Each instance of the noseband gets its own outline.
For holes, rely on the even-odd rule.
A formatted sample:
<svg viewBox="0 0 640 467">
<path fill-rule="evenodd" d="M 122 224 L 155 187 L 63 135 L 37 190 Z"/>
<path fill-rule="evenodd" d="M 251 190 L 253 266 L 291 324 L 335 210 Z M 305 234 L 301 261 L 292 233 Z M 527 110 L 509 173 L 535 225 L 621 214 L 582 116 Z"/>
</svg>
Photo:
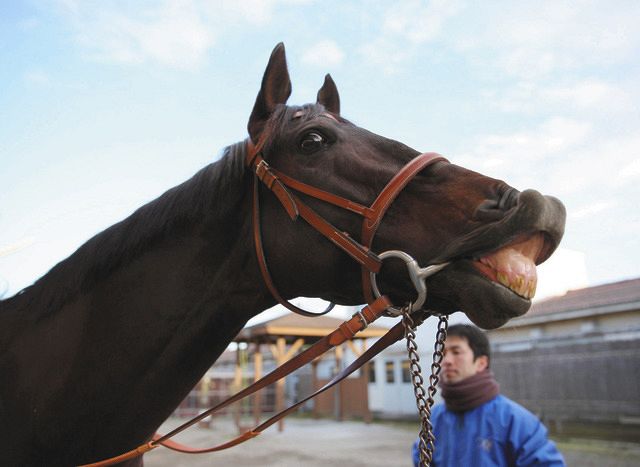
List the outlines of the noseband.
<svg viewBox="0 0 640 467">
<path fill-rule="evenodd" d="M 269 166 L 262 155 L 263 139 L 256 145 L 247 139 L 247 156 L 244 164 L 255 173 L 253 192 L 253 223 L 254 241 L 259 265 L 264 281 L 271 293 L 278 302 L 290 310 L 305 316 L 318 316 L 326 313 L 333 308 L 333 303 L 320 313 L 306 311 L 290 303 L 281 296 L 270 274 L 263 246 L 261 229 L 258 181 L 262 182 L 267 188 L 275 194 L 292 221 L 301 217 L 312 227 L 340 248 L 361 265 L 362 273 L 362 288 L 365 300 L 370 304 L 380 295 L 375 278 L 381 268 L 383 260 L 390 257 L 396 257 L 404 260 L 409 270 L 409 275 L 419 295 L 413 306 L 414 310 L 420 309 L 426 298 L 426 290 L 425 279 L 443 268 L 447 263 L 427 267 L 421 269 L 408 253 L 392 250 L 378 255 L 370 250 L 375 235 L 384 215 L 398 195 L 417 174 L 428 166 L 440 161 L 449 162 L 437 153 L 423 153 L 406 164 L 387 184 L 369 207 L 303 183 L 288 176 Z M 359 215 L 363 217 L 360 242 L 356 241 L 347 233 L 339 230 L 297 197 L 294 191 L 331 204 Z M 388 313 L 394 315 L 401 314 L 398 307 L 390 307 Z"/>
</svg>

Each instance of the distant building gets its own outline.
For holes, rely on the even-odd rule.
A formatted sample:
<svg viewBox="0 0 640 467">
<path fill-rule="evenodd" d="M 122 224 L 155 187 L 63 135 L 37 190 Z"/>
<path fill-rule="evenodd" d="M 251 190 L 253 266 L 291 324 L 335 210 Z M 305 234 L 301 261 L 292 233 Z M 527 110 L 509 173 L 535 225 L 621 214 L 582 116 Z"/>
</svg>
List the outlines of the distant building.
<svg viewBox="0 0 640 467">
<path fill-rule="evenodd" d="M 369 373 L 369 400 L 371 409 L 375 416 L 382 418 L 417 418 L 418 416 L 413 386 L 409 369 L 409 361 L 406 348 L 402 345 L 396 345 L 384 351 L 371 362 Z M 424 389 L 427 390 L 430 371 L 432 348 L 425 348 L 419 347 L 419 353 L 421 357 L 420 363 L 424 380 Z M 438 389 L 436 400 L 440 398 Z"/>
<path fill-rule="evenodd" d="M 547 299 L 535 304 L 525 316 L 512 320 L 503 327 L 489 332 L 492 349 L 491 365 L 501 386 L 501 391 L 547 421 L 578 420 L 640 424 L 640 278 L 571 291 L 564 295 Z"/>
</svg>

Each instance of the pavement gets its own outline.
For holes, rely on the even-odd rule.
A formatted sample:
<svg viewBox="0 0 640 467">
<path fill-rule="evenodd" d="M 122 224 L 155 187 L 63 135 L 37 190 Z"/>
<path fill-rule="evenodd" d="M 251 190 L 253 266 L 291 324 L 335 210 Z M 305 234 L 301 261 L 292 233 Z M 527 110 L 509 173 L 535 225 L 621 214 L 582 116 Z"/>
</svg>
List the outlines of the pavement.
<svg viewBox="0 0 640 467">
<path fill-rule="evenodd" d="M 366 466 L 385 466 L 412 467 L 411 456 L 411 446 L 418 433 L 408 427 L 377 423 L 367 424 L 360 422 L 290 418 L 285 420 L 284 432 L 279 432 L 275 424 L 257 437 L 237 446 L 221 452 L 197 455 L 179 453 L 160 447 L 145 455 L 145 467 L 175 467 L 230 466 L 244 467 L 259 466 L 297 467 L 301 466 L 324 467 L 333 465 Z M 193 446 L 207 447 L 229 440 L 237 434 L 231 422 L 216 419 L 210 428 L 194 426 L 175 440 Z M 165 433 L 180 421 L 170 418 L 159 431 Z"/>
<path fill-rule="evenodd" d="M 284 431 L 280 433 L 275 425 L 269 428 L 257 437 L 237 446 L 221 452 L 196 455 L 179 453 L 160 447 L 145 455 L 145 467 L 201 467 L 205 466 L 262 467 L 320 467 L 346 465 L 353 467 L 411 467 L 411 446 L 417 435 L 418 424 L 413 428 L 410 424 L 376 423 L 366 424 L 362 422 L 348 421 L 339 422 L 325 419 L 290 418 L 285 421 Z M 558 445 L 569 467 L 640 467 L 640 444 L 579 439 L 562 441 Z M 216 418 L 210 428 L 195 426 L 177 437 L 177 441 L 193 446 L 208 447 L 230 440 L 238 434 L 231 420 Z M 165 433 L 182 422 L 178 419 L 168 419 L 159 432 Z"/>
</svg>

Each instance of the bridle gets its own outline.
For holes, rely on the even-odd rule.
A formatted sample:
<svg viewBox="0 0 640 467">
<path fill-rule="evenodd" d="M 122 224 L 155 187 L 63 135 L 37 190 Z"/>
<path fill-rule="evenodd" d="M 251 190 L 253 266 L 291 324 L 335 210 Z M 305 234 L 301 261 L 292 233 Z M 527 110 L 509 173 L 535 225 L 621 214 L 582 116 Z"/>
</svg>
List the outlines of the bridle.
<svg viewBox="0 0 640 467">
<path fill-rule="evenodd" d="M 449 162 L 437 153 L 423 153 L 406 164 L 385 186 L 370 206 L 366 206 L 294 179 L 269 166 L 262 154 L 265 140 L 263 136 L 256 146 L 249 139 L 245 164 L 254 173 L 252 214 L 254 243 L 259 266 L 264 282 L 274 298 L 282 305 L 294 312 L 306 316 L 319 316 L 327 313 L 334 307 L 333 302 L 322 312 L 316 313 L 301 309 L 282 297 L 274 283 L 268 267 L 262 240 L 260 209 L 259 181 L 276 196 L 293 222 L 301 217 L 312 227 L 360 264 L 363 295 L 368 305 L 351 319 L 359 318 L 364 328 L 369 324 L 363 312 L 382 307 L 387 315 L 396 316 L 401 315 L 410 363 L 410 370 L 421 426 L 418 442 L 421 466 L 431 465 L 434 448 L 434 438 L 430 417 L 443 356 L 447 327 L 447 316 L 440 316 L 429 380 L 429 387 L 425 391 L 415 338 L 416 324 L 411 316 L 416 311 L 421 310 L 427 296 L 426 279 L 447 266 L 447 262 L 420 268 L 416 260 L 404 251 L 392 250 L 377 254 L 371 250 L 372 242 L 385 214 L 400 193 L 417 174 L 428 166 L 440 161 Z M 379 290 L 376 279 L 383 261 L 388 258 L 397 258 L 404 261 L 411 280 L 418 294 L 417 299 L 401 307 L 394 306 Z M 301 200 L 294 191 L 325 202 L 359 215 L 363 217 L 360 243 L 350 235 L 338 229 Z M 298 403 L 259 426 L 235 440 L 241 442 L 258 434 L 266 427 L 296 408 Z M 386 347 L 395 341 L 394 328 L 375 344 Z M 329 385 L 337 384 L 343 376 L 339 374 Z M 305 401 L 324 391 L 326 387 L 307 397 Z M 362 364 L 356 361 L 350 367 Z M 369 355 L 364 363 L 374 355 Z"/>
<path fill-rule="evenodd" d="M 449 263 L 443 263 L 420 268 L 415 260 L 406 252 L 392 250 L 377 254 L 371 250 L 372 242 L 385 214 L 396 198 L 412 179 L 425 168 L 437 162 L 449 162 L 444 157 L 436 153 L 424 153 L 411 160 L 388 182 L 369 207 L 304 183 L 288 176 L 269 165 L 263 157 L 263 149 L 266 137 L 262 137 L 256 145 L 247 139 L 247 153 L 245 164 L 254 174 L 252 218 L 255 249 L 261 273 L 266 286 L 277 301 L 290 310 L 305 316 L 317 316 L 325 314 L 333 308 L 332 303 L 322 312 L 309 312 L 294 305 L 282 297 L 273 280 L 268 267 L 262 239 L 259 187 L 259 181 L 275 195 L 293 222 L 301 217 L 312 227 L 345 252 L 361 266 L 361 277 L 363 293 L 366 303 L 371 304 L 380 295 L 375 276 L 379 273 L 384 259 L 395 257 L 404 261 L 408 269 L 410 278 L 418 293 L 417 299 L 413 301 L 412 310 L 420 310 L 426 299 L 426 278 L 444 268 Z M 339 230 L 300 199 L 294 192 L 298 192 L 362 216 L 363 219 L 359 243 L 349 233 Z M 401 314 L 401 308 L 392 305 L 386 312 L 394 316 Z"/>
<path fill-rule="evenodd" d="M 370 206 L 366 206 L 301 182 L 288 176 L 269 166 L 262 154 L 265 140 L 264 136 L 256 145 L 247 139 L 246 167 L 254 173 L 252 211 L 253 235 L 258 262 L 264 282 L 275 299 L 289 310 L 305 316 L 317 316 L 325 314 L 333 308 L 333 303 L 320 313 L 306 311 L 292 304 L 281 296 L 269 272 L 262 240 L 259 187 L 260 181 L 276 196 L 292 221 L 302 218 L 312 227 L 345 252 L 361 266 L 362 289 L 367 305 L 329 334 L 254 383 L 164 435 L 155 434 L 152 440 L 118 456 L 83 466 L 107 466 L 137 457 L 161 445 L 176 451 L 193 454 L 219 451 L 239 444 L 253 438 L 312 398 L 336 385 L 392 344 L 405 337 L 411 363 L 411 372 L 418 409 L 422 420 L 420 436 L 421 463 L 429 466 L 433 449 L 433 437 L 429 420 L 446 336 L 446 317 L 441 317 L 429 382 L 429 391 L 424 391 L 414 332 L 416 327 L 432 313 L 421 309 L 426 299 L 426 278 L 446 267 L 450 263 L 442 263 L 421 268 L 407 252 L 392 250 L 377 254 L 371 251 L 372 242 L 385 214 L 398 195 L 419 172 L 434 163 L 448 160 L 436 153 L 423 153 L 406 164 L 385 186 Z M 225 443 L 208 448 L 191 448 L 171 440 L 174 436 L 225 407 L 246 397 L 284 377 L 328 351 L 351 339 L 384 314 L 394 316 L 403 315 L 402 323 L 398 323 L 346 368 L 339 372 L 326 384 L 315 392 L 252 429 Z M 403 260 L 408 269 L 409 276 L 418 294 L 417 299 L 401 307 L 394 306 L 386 295 L 381 294 L 376 283 L 376 274 L 380 272 L 384 259 L 397 258 Z M 347 233 L 339 230 L 300 199 L 294 192 L 298 192 L 363 216 L 360 243 Z"/>
</svg>

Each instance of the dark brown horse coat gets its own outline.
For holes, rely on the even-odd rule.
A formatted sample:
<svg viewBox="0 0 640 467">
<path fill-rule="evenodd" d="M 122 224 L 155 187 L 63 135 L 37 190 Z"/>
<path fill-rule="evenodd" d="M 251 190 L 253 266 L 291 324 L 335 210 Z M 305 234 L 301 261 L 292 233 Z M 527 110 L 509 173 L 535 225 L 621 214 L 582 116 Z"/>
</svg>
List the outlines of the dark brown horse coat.
<svg viewBox="0 0 640 467">
<path fill-rule="evenodd" d="M 0 302 L 0 449 L 3 465 L 76 465 L 114 456 L 145 442 L 194 386 L 248 319 L 276 303 L 262 281 L 252 243 L 251 212 L 252 174 L 244 167 L 247 145 L 243 142 L 228 147 L 222 158 L 120 222 L 94 237 L 34 284 L 13 297 Z M 439 162 L 422 171 L 397 198 L 385 216 L 372 246 L 375 252 L 397 249 L 407 252 L 423 265 L 452 260 L 452 264 L 428 280 L 428 307 L 443 312 L 464 311 L 476 324 L 491 329 L 528 310 L 535 285 L 535 265 L 545 260 L 559 244 L 564 228 L 564 209 L 559 201 L 530 190 L 520 193 L 501 182 L 446 162 Z M 285 106 L 291 87 L 282 44 L 272 54 L 248 126 L 251 141 L 265 140 L 263 155 L 272 167 L 303 182 L 369 206 L 386 182 L 419 152 L 356 126 L 341 116 L 338 92 L 328 76 L 315 104 L 298 107 Z M 302 221 L 292 222 L 272 194 L 261 188 L 262 226 L 267 259 L 275 282 L 285 297 L 316 296 L 342 304 L 363 303 L 359 265 Z M 379 285 L 397 304 L 412 299 L 414 292 L 401 265 L 389 261 L 380 275 Z M 333 224 L 358 239 L 361 220 L 354 215 L 310 198 L 308 203 Z"/>
</svg>

